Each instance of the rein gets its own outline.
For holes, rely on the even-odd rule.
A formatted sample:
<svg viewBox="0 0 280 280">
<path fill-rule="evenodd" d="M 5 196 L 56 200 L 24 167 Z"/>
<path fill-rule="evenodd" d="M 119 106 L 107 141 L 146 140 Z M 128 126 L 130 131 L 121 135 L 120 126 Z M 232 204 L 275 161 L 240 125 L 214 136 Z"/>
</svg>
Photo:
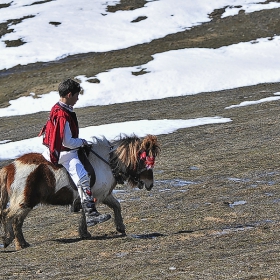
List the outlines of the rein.
<svg viewBox="0 0 280 280">
<path fill-rule="evenodd" d="M 118 172 L 118 175 L 115 171 L 115 168 L 112 168 L 111 164 L 97 153 L 91 148 L 90 147 L 90 152 L 91 152 L 96 156 L 110 167 L 112 171 L 113 175 L 116 180 L 118 184 L 124 184 L 125 179 L 124 176 L 127 177 L 127 175 L 121 172 Z M 112 147 L 111 148 L 112 150 Z"/>
<path fill-rule="evenodd" d="M 137 176 L 133 176 L 133 178 L 130 174 L 126 174 L 122 172 L 114 172 L 116 171 L 115 168 L 112 168 L 111 164 L 92 149 L 92 146 L 89 151 L 92 153 L 105 163 L 111 168 L 113 175 L 115 178 L 118 184 L 124 184 L 124 181 L 127 179 L 124 177 L 130 177 L 134 182 L 139 183 L 140 181 L 139 177 Z M 146 167 L 140 170 L 137 170 L 136 174 L 138 175 L 142 172 L 147 169 Z M 112 150 L 112 147 L 111 148 Z"/>
</svg>

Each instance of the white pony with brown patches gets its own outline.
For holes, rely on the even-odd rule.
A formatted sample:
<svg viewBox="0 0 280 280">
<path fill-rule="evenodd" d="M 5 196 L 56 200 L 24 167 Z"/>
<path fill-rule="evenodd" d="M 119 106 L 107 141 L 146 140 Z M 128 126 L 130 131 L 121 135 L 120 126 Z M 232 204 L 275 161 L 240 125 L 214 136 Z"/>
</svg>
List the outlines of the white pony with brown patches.
<svg viewBox="0 0 280 280">
<path fill-rule="evenodd" d="M 22 227 L 24 220 L 33 207 L 40 203 L 44 204 L 59 205 L 72 205 L 79 197 L 78 191 L 66 170 L 61 166 L 58 167 L 45 160 L 41 154 L 37 153 L 30 153 L 22 156 L 0 170 L 0 220 L 2 223 L 4 231 L 3 242 L 5 248 L 15 239 L 16 250 L 30 246 L 23 237 Z M 145 188 L 150 191 L 153 186 L 153 169 L 155 158 L 159 154 L 160 148 L 156 136 L 148 135 L 142 140 L 135 136 L 128 137 L 126 136 L 110 143 L 106 138 L 100 139 L 95 138 L 88 155 L 88 159 L 95 172 L 95 182 L 92 186 L 92 191 L 97 203 L 103 203 L 111 208 L 114 212 L 116 229 L 120 233 L 125 234 L 125 228 L 122 217 L 120 204 L 112 194 L 113 189 L 116 187 L 117 183 L 122 184 L 126 181 L 133 187 Z M 82 211 L 81 219 L 79 225 L 79 234 L 81 238 L 89 238 L 90 234 L 87 230 L 84 212 Z"/>
</svg>

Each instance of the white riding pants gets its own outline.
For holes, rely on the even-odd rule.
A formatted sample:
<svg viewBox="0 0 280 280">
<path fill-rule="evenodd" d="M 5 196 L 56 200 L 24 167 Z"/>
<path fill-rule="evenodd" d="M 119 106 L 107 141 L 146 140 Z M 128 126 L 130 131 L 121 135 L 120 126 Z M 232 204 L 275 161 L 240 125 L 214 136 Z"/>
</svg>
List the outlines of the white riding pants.
<svg viewBox="0 0 280 280">
<path fill-rule="evenodd" d="M 77 150 L 70 150 L 72 151 L 62 152 L 60 154 L 59 164 L 62 164 L 66 169 L 69 173 L 71 177 L 78 189 L 79 195 L 81 199 L 82 203 L 85 199 L 89 200 L 92 200 L 92 197 L 87 195 L 85 191 L 90 190 L 90 178 L 88 174 L 83 165 L 79 159 Z"/>
<path fill-rule="evenodd" d="M 76 185 L 77 186 L 79 181 L 84 177 L 89 175 L 88 174 L 83 165 L 79 159 L 77 150 L 72 150 L 70 151 L 65 151 L 60 153 L 59 164 L 62 164 L 66 169 L 69 173 L 72 179 Z"/>
</svg>

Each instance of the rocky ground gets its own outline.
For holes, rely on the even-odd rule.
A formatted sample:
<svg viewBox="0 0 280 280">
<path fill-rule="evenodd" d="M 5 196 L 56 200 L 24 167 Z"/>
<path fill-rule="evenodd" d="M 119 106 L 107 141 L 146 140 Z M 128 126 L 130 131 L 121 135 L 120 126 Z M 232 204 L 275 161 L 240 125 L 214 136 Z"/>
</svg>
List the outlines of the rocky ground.
<svg viewBox="0 0 280 280">
<path fill-rule="evenodd" d="M 183 129 L 171 134 L 158 136 L 163 151 L 155 166 L 155 186 L 151 192 L 137 190 L 124 186 L 119 186 L 116 195 L 121 201 L 124 219 L 127 229 L 127 236 L 123 237 L 116 233 L 112 221 L 91 228 L 92 238 L 88 240 L 79 239 L 77 229 L 79 215 L 70 213 L 68 207 L 39 206 L 31 212 L 24 225 L 24 233 L 31 247 L 17 252 L 13 246 L 0 250 L 1 260 L 0 279 L 208 279 L 280 279 L 280 240 L 280 192 L 278 187 L 280 180 L 280 152 L 279 101 L 231 109 L 224 108 L 248 100 L 258 100 L 280 91 L 280 83 L 274 83 L 201 94 L 190 96 L 76 109 L 81 127 L 129 120 L 175 118 L 187 119 L 210 116 L 219 116 L 231 118 L 232 122 Z M 153 54 L 169 50 L 196 47 L 216 48 L 240 42 L 251 41 L 261 37 L 280 35 L 280 8 L 246 14 L 241 12 L 237 16 L 220 19 L 222 10 L 213 11 L 210 22 L 179 33 L 170 35 L 147 44 L 105 53 L 92 53 L 73 56 L 56 62 L 33 64 L 0 71 L 0 103 L 3 108 L 9 100 L 34 92 L 41 94 L 57 88 L 58 82 L 65 78 L 83 74 L 89 77 L 116 67 L 141 65 L 148 62 Z M 47 112 L 27 116 L 3 118 L 0 127 L 0 140 L 19 140 L 36 136 L 46 118 Z M 145 4 L 143 0 L 127 1 L 109 9 L 113 12 L 118 9 L 133 9 Z M 0 27 L 0 36 L 8 31 L 3 23 Z M 99 206 L 100 212 L 110 212 L 105 206 Z"/>
</svg>

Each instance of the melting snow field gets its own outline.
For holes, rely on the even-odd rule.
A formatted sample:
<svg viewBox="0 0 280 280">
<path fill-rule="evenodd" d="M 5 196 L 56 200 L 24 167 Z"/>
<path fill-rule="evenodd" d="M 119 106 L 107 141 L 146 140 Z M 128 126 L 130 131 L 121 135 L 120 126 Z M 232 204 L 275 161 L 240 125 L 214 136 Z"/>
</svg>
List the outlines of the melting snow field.
<svg viewBox="0 0 280 280">
<path fill-rule="evenodd" d="M 32 0 L 16 0 L 0 10 L 0 24 L 12 18 L 22 20 L 8 24 L 11 31 L 0 38 L 0 70 L 7 69 L 19 64 L 25 65 L 30 63 L 54 61 L 75 54 L 91 52 L 103 52 L 130 47 L 138 44 L 147 43 L 170 34 L 186 30 L 211 20 L 209 16 L 215 9 L 227 7 L 222 17 L 234 16 L 242 9 L 247 13 L 266 9 L 280 8 L 280 3 L 261 0 L 257 3 L 249 0 L 219 0 L 206 3 L 202 0 L 193 1 L 177 0 L 175 6 L 173 0 L 148 1 L 142 8 L 111 13 L 106 10 L 108 5 L 116 5 L 119 1 L 110 1 L 98 0 L 94 2 L 87 0 L 64 0 L 45 2 L 36 2 Z M 153 55 L 153 60 L 144 65 L 112 69 L 98 74 L 94 77 L 78 76 L 84 91 L 75 107 L 97 106 L 132 101 L 149 100 L 177 96 L 184 96 L 264 83 L 280 81 L 279 54 L 280 36 L 269 38 L 259 38 L 253 42 L 245 42 L 215 49 L 197 48 L 167 51 Z M 221 124 L 232 120 L 218 116 L 205 117 L 205 118 L 186 120 L 140 120 L 136 122 L 117 123 L 104 126 L 89 127 L 81 130 L 81 136 L 89 140 L 90 137 L 104 135 L 111 140 L 122 133 L 130 134 L 134 133 L 140 136 L 150 133 L 159 134 L 172 133 L 179 129 L 198 125 Z M 11 100 L 8 107 L 0 109 L 0 117 L 23 115 L 49 110 L 58 99 L 58 93 L 53 91 L 40 95 L 31 91 L 29 96 Z M 0 143 L 0 159 L 14 158 L 26 152 L 42 150 L 41 139 L 36 137 L 13 143 L 7 139 L 2 139 Z M 259 100 L 250 100 L 237 104 L 232 104 L 224 109 L 229 109 L 280 100 L 279 93 Z M 20 40 L 25 43 L 17 47 L 6 47 L 6 41 Z M 145 70 L 145 74 L 136 76 L 131 73 Z M 101 82 L 97 84 L 89 82 L 92 78 L 96 78 Z M 141 16 L 143 20 L 135 22 Z M 0 4 L 8 4 L 2 0 Z"/>
</svg>

